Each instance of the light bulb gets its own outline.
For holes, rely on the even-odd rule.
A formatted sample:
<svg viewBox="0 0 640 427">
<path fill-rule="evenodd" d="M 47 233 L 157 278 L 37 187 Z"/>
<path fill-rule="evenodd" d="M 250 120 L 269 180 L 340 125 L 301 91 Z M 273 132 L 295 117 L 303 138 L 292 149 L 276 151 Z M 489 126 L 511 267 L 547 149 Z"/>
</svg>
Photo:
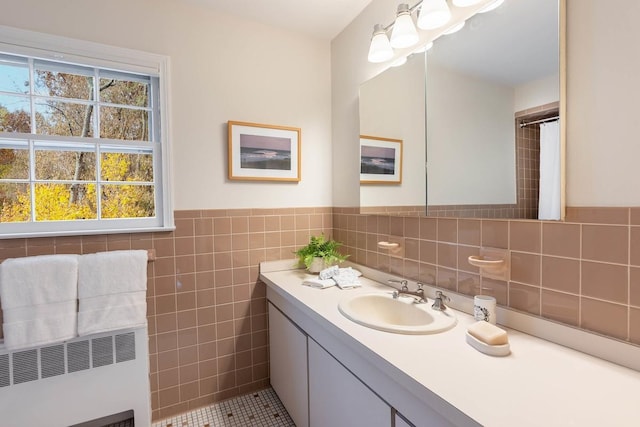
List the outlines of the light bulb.
<svg viewBox="0 0 640 427">
<path fill-rule="evenodd" d="M 464 27 L 465 23 L 465 21 L 463 21 L 455 25 L 443 32 L 444 35 L 449 35 L 454 33 L 458 31 Z"/>
<path fill-rule="evenodd" d="M 406 48 L 414 45 L 418 42 L 419 37 L 411 16 L 408 4 L 399 4 L 397 12 L 397 17 L 394 23 L 390 41 L 391 46 L 394 48 Z"/>
<path fill-rule="evenodd" d="M 477 12 L 480 13 L 485 13 L 493 10 L 497 8 L 503 4 L 505 0 L 495 0 L 484 7 Z"/>
<path fill-rule="evenodd" d="M 475 5 L 479 3 L 484 0 L 453 0 L 453 5 L 457 7 L 467 7 Z"/>
<path fill-rule="evenodd" d="M 421 6 L 417 24 L 420 29 L 424 29 L 426 30 L 438 28 L 444 26 L 452 17 L 451 12 L 447 4 L 446 0 L 424 0 Z"/>
<path fill-rule="evenodd" d="M 376 24 L 374 27 L 373 37 L 372 38 L 368 55 L 368 61 L 374 63 L 385 62 L 393 57 L 393 51 L 388 38 L 384 29 L 381 24 Z"/>
</svg>

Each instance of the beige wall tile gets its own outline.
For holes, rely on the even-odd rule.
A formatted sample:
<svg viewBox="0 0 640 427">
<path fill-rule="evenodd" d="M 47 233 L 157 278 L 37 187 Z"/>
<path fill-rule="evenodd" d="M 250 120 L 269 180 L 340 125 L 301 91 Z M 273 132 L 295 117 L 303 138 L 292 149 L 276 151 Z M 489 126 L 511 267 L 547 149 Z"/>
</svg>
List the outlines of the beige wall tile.
<svg viewBox="0 0 640 427">
<path fill-rule="evenodd" d="M 541 222 L 524 222 L 510 221 L 510 240 L 509 249 L 517 251 L 539 253 L 541 248 Z"/>
<path fill-rule="evenodd" d="M 629 240 L 628 238 L 629 228 L 625 226 L 587 225 L 583 225 L 582 230 L 582 258 L 597 261 L 617 263 L 628 263 L 628 252 Z"/>
<path fill-rule="evenodd" d="M 481 280 L 481 285 L 480 292 L 473 295 L 481 294 L 495 297 L 497 304 L 506 306 L 508 303 L 509 290 L 507 282 L 483 277 Z"/>
<path fill-rule="evenodd" d="M 568 292 L 576 294 L 580 292 L 580 260 L 543 256 L 542 261 L 541 283 L 543 288 L 547 288 L 559 291 Z"/>
<path fill-rule="evenodd" d="M 512 282 L 510 282 L 508 286 L 509 298 L 509 306 L 516 309 L 533 314 L 538 315 L 540 314 L 540 288 L 532 286 L 523 285 Z"/>
<path fill-rule="evenodd" d="M 632 307 L 630 309 L 630 314 L 629 323 L 630 325 L 629 338 L 631 342 L 636 344 L 640 344 L 640 309 Z"/>
<path fill-rule="evenodd" d="M 553 223 L 545 223 L 542 224 L 542 252 L 547 255 L 552 255 L 579 258 L 580 254 L 580 225 L 575 224 Z"/>
<path fill-rule="evenodd" d="M 438 223 L 436 218 L 422 217 L 424 218 L 420 218 L 420 238 L 428 240 L 437 240 L 437 227 Z"/>
<path fill-rule="evenodd" d="M 630 291 L 629 293 L 630 299 L 629 304 L 640 308 L 640 268 L 634 267 L 630 267 L 630 274 L 629 276 L 630 280 L 629 287 Z"/>
<path fill-rule="evenodd" d="M 627 306 L 581 297 L 581 327 L 590 330 L 616 338 L 626 340 L 628 333 L 627 328 L 628 310 Z"/>
<path fill-rule="evenodd" d="M 530 285 L 540 286 L 540 274 L 541 256 L 518 252 L 511 252 L 511 280 Z"/>
<path fill-rule="evenodd" d="M 438 241 L 444 242 L 457 243 L 458 241 L 457 219 L 451 219 L 437 218 L 437 237 Z"/>
<path fill-rule="evenodd" d="M 509 222 L 507 221 L 483 220 L 481 226 L 481 231 L 482 235 L 481 244 L 484 247 L 504 248 L 508 248 L 508 234 Z"/>
<path fill-rule="evenodd" d="M 628 267 L 624 266 L 583 261 L 581 265 L 582 285 L 581 289 L 582 295 L 595 298 L 626 304 L 628 303 Z"/>
<path fill-rule="evenodd" d="M 437 262 L 439 266 L 441 266 L 453 269 L 457 269 L 457 262 L 458 258 L 457 251 L 457 245 L 451 244 L 442 243 L 438 243 L 437 248 Z"/>
<path fill-rule="evenodd" d="M 466 245 L 480 246 L 481 240 L 481 220 L 458 219 L 458 243 Z"/>
<path fill-rule="evenodd" d="M 564 323 L 569 325 L 578 326 L 579 322 L 579 316 L 580 300 L 578 296 L 544 289 L 543 288 L 541 296 L 541 316 Z"/>
</svg>

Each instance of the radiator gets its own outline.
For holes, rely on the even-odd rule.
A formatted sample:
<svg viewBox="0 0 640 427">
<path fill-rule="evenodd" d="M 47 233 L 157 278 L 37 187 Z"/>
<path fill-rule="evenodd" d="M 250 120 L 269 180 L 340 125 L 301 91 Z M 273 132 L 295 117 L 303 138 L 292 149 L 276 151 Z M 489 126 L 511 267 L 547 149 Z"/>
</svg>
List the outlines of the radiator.
<svg viewBox="0 0 640 427">
<path fill-rule="evenodd" d="M 92 335 L 74 339 L 63 343 L 22 350 L 10 351 L 0 349 L 0 425 L 8 427 L 56 426 L 65 427 L 77 424 L 97 426 L 99 421 L 88 423 L 93 420 L 113 418 L 116 414 L 133 412 L 135 425 L 139 427 L 151 426 L 148 343 L 147 327 Z"/>
</svg>

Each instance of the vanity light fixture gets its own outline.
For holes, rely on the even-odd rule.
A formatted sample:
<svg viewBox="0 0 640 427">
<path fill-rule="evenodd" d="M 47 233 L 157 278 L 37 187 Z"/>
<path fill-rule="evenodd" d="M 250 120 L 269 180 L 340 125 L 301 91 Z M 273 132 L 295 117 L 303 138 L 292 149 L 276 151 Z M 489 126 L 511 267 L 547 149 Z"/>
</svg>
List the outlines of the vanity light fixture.
<svg viewBox="0 0 640 427">
<path fill-rule="evenodd" d="M 415 54 L 422 53 L 427 51 L 432 48 L 434 44 L 433 42 L 430 42 L 426 44 L 421 46 L 420 46 L 417 48 L 411 53 Z"/>
<path fill-rule="evenodd" d="M 403 57 L 400 57 L 389 65 L 392 67 L 399 67 L 403 65 L 407 62 L 407 57 L 405 56 L 401 56 Z"/>
<path fill-rule="evenodd" d="M 478 11 L 478 13 L 485 13 L 493 10 L 500 6 L 504 3 L 504 0 L 496 0 L 491 3 L 490 3 L 483 8 Z"/>
<path fill-rule="evenodd" d="M 419 10 L 417 21 L 417 27 L 424 30 L 431 30 L 440 28 L 450 22 L 452 14 L 447 0 L 418 0 L 416 4 L 410 7 L 407 3 L 403 3 L 398 5 L 395 21 L 385 27 L 380 24 L 375 24 L 368 55 L 368 61 L 374 63 L 386 62 L 394 56 L 394 48 L 399 49 L 407 48 L 416 44 L 420 38 L 411 14 Z M 455 7 L 466 7 L 476 5 L 485 0 L 450 0 Z M 488 4 L 479 12 L 487 12 L 501 5 L 505 0 L 496 0 Z M 464 21 L 446 30 L 443 34 L 451 34 L 464 27 Z M 390 40 L 387 35 L 391 31 Z"/>
<path fill-rule="evenodd" d="M 397 16 L 391 33 L 390 43 L 393 48 L 406 48 L 414 45 L 418 42 L 419 38 L 417 31 L 412 18 L 410 9 L 408 4 L 399 4 L 397 10 Z"/>
<path fill-rule="evenodd" d="M 465 23 L 465 21 L 463 21 L 455 25 L 443 32 L 444 35 L 449 35 L 454 33 L 460 30 L 464 27 Z"/>
<path fill-rule="evenodd" d="M 473 6 L 481 2 L 483 0 L 452 0 L 453 4 L 457 7 L 466 7 Z"/>
<path fill-rule="evenodd" d="M 419 12 L 417 24 L 419 28 L 427 30 L 441 27 L 451 20 L 452 14 L 447 4 L 446 0 L 429 0 L 427 1 L 423 1 Z"/>
<path fill-rule="evenodd" d="M 368 61 L 374 63 L 385 62 L 393 57 L 393 49 L 387 36 L 385 28 L 380 24 L 375 24 L 374 31 L 368 55 Z"/>
</svg>

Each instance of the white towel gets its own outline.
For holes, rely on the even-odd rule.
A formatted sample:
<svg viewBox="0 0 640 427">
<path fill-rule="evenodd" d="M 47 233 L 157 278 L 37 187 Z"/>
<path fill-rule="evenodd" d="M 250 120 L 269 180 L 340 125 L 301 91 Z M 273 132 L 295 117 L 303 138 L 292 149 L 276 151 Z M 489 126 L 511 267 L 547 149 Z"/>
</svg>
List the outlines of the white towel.
<svg viewBox="0 0 640 427">
<path fill-rule="evenodd" d="M 142 249 L 132 251 L 115 251 L 84 255 L 79 257 L 78 278 L 79 311 L 78 316 L 78 334 L 82 336 L 90 334 L 135 327 L 146 325 L 146 290 L 147 252 Z"/>
<path fill-rule="evenodd" d="M 332 278 L 326 279 L 314 278 L 310 278 L 312 279 L 307 279 L 303 281 L 303 285 L 310 286 L 314 288 L 324 289 L 325 288 L 331 287 L 336 285 L 336 283 Z"/>
<path fill-rule="evenodd" d="M 358 279 L 361 274 L 360 272 L 350 268 L 341 268 L 338 274 L 331 277 L 341 289 L 345 289 L 357 287 L 362 286 Z"/>
<path fill-rule="evenodd" d="M 77 291 L 78 257 L 74 255 L 46 255 L 5 260 L 0 266 L 0 301 L 3 311 L 3 319 L 4 343 L 8 349 L 13 349 L 36 346 L 67 340 L 77 336 Z"/>
</svg>

